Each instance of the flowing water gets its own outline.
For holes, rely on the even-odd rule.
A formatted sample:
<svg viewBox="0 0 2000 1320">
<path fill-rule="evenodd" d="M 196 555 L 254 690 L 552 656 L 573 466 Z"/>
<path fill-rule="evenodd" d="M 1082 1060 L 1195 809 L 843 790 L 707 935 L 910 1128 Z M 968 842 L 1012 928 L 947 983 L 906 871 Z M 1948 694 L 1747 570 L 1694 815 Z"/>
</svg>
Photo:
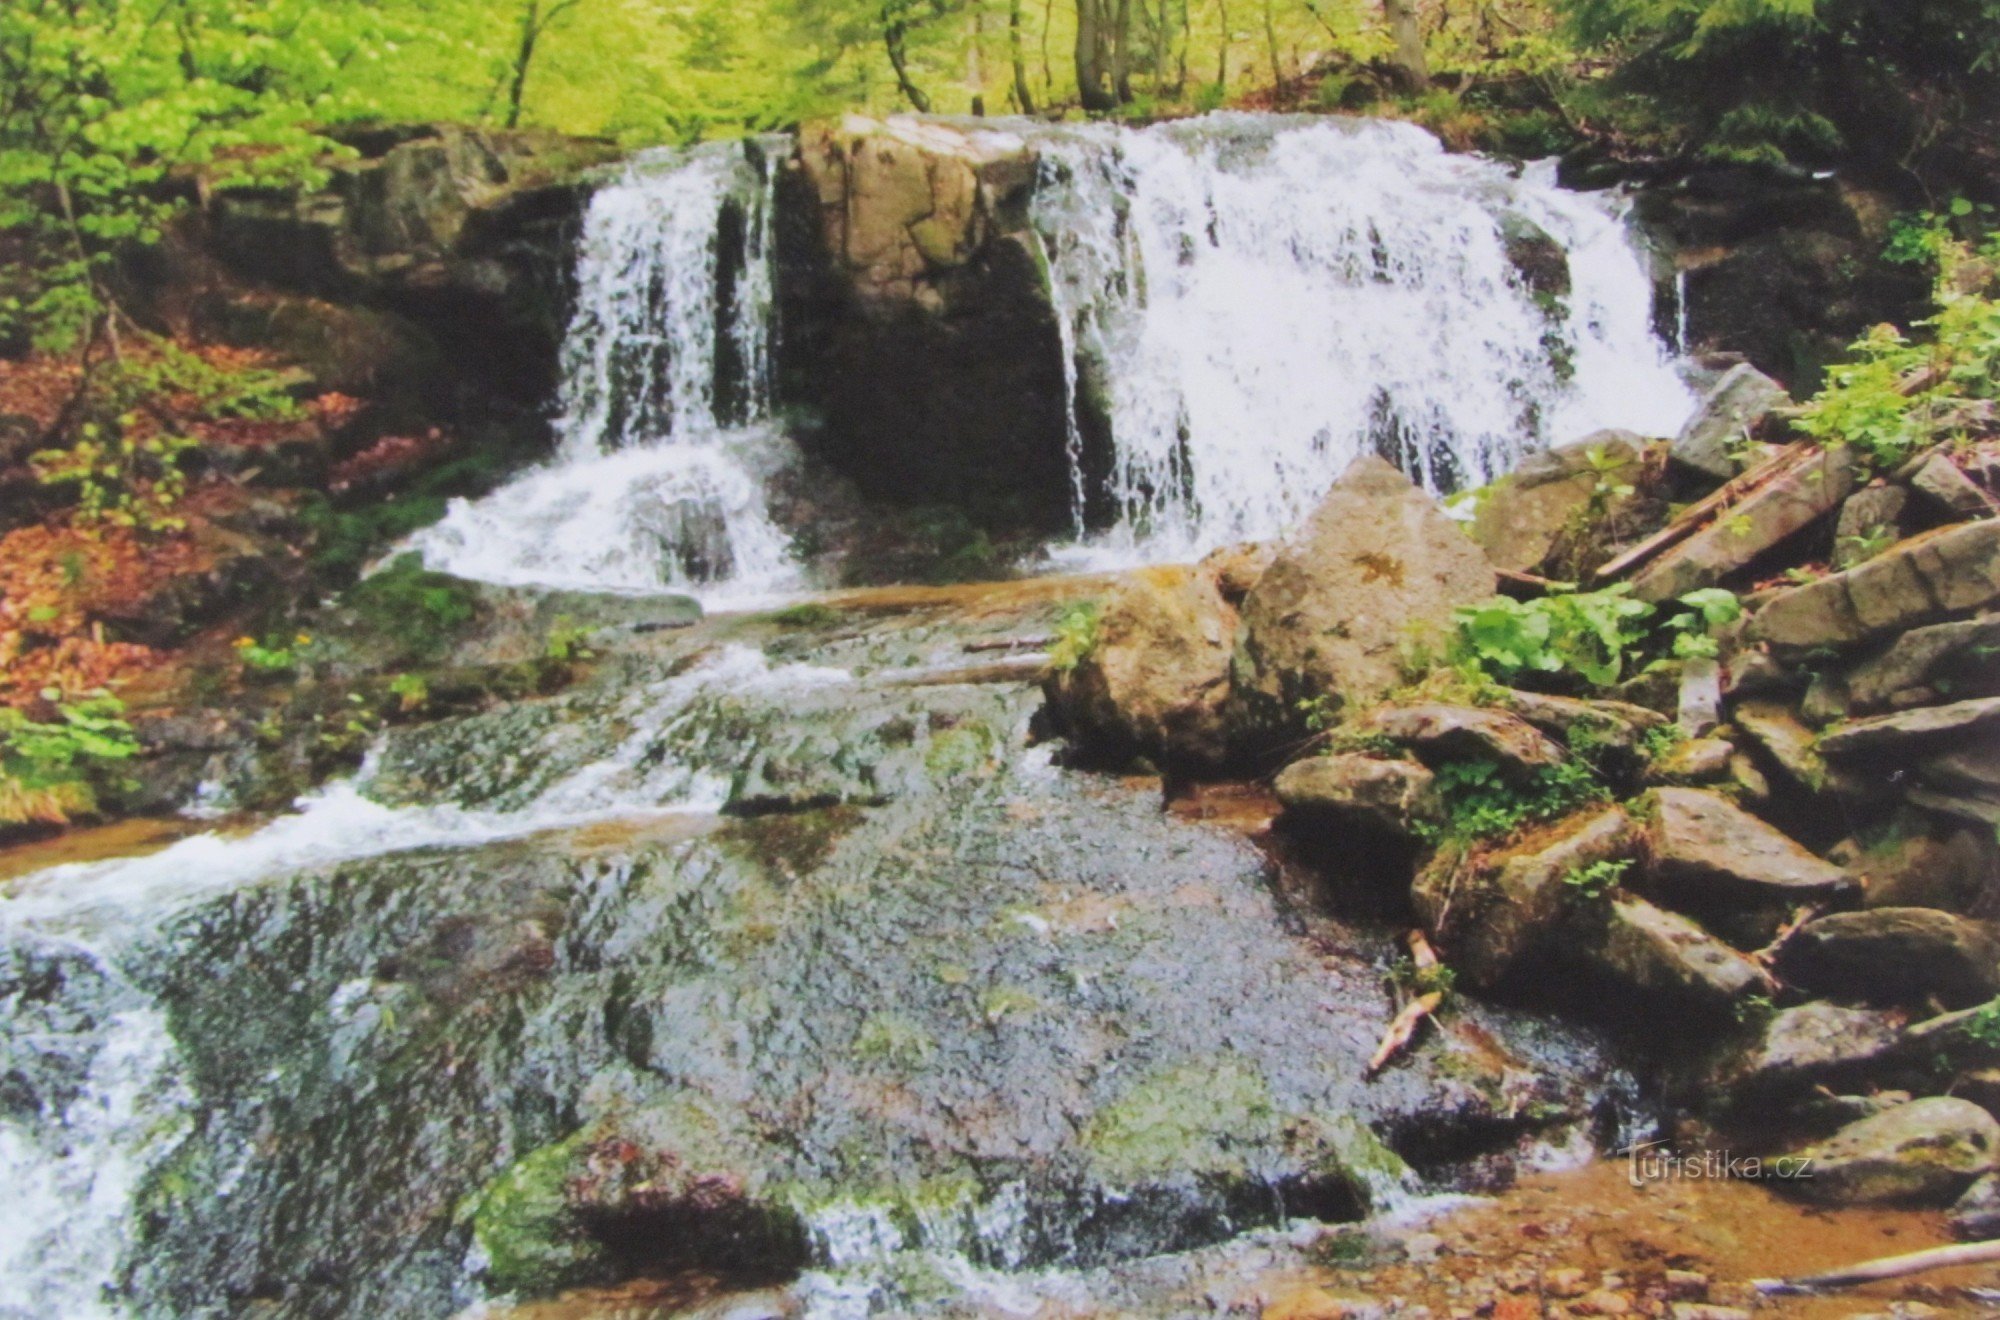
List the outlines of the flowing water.
<svg viewBox="0 0 2000 1320">
<path fill-rule="evenodd" d="M 1051 580 L 949 598 L 890 594 L 793 620 L 729 616 L 624 635 L 570 692 L 389 734 L 357 775 L 256 826 L 186 838 L 147 856 L 42 869 L 0 888 L 0 1317 L 205 1315 L 444 1316 L 498 1297 L 684 1268 L 794 1272 L 807 1313 L 834 1317 L 1016 1294 L 1033 1271 L 1103 1266 L 1315 1217 L 1376 1213 L 1488 1163 L 1616 1137 L 1635 1115 L 1634 1089 L 1592 1035 L 1476 1003 L 1412 1063 L 1363 1086 L 1362 1067 L 1390 1018 L 1391 931 L 1346 929 L 1295 906 L 1242 837 L 1161 814 L 1156 791 L 1058 772 L 1030 736 L 1038 689 L 980 659 L 1051 630 L 1060 605 L 1091 587 Z M 1361 448 L 1379 446 L 1440 487 L 1492 475 L 1526 449 L 1611 423 L 1665 430 L 1687 401 L 1647 330 L 1650 289 L 1614 206 L 1440 150 L 1415 129 L 1220 120 L 1192 128 L 1047 131 L 1036 214 L 1071 350 L 1078 499 L 1109 498 L 1117 516 L 1096 550 L 1163 556 L 1284 527 Z M 772 416 L 772 153 L 741 143 L 643 158 L 596 195 L 584 225 L 554 459 L 416 538 L 433 567 L 502 584 L 743 600 L 793 587 L 798 567 L 764 497 L 786 445 Z M 1533 285 L 1522 252 L 1558 255 Z M 1083 1287 L 1042 1273 L 1029 1292 Z"/>
<path fill-rule="evenodd" d="M 1557 189 L 1552 164 L 1522 169 L 1447 151 L 1410 124 L 1226 115 L 1139 130 L 1103 126 L 1054 132 L 1039 142 L 1043 174 L 1032 203 L 1072 364 L 1071 441 L 1080 519 L 1091 496 L 1084 473 L 1088 411 L 1101 412 L 1110 433 L 1105 485 L 1114 525 L 1094 542 L 1118 559 L 1187 557 L 1233 541 L 1271 538 L 1297 523 L 1354 456 L 1378 451 L 1439 493 L 1491 481 L 1530 452 L 1611 427 L 1671 435 L 1694 402 L 1652 330 L 1652 279 L 1615 199 Z"/>
<path fill-rule="evenodd" d="M 642 156 L 594 196 L 584 222 L 576 273 L 577 303 L 563 346 L 558 451 L 551 462 L 480 501 L 456 501 L 444 520 L 413 540 L 431 567 L 479 581 L 603 591 L 691 590 L 715 600 L 724 586 L 739 601 L 780 590 L 792 581 L 789 539 L 771 520 L 764 501 L 769 470 L 784 461 L 784 442 L 770 416 L 773 179 L 769 155 L 754 144 L 719 143 L 677 153 Z"/>
</svg>

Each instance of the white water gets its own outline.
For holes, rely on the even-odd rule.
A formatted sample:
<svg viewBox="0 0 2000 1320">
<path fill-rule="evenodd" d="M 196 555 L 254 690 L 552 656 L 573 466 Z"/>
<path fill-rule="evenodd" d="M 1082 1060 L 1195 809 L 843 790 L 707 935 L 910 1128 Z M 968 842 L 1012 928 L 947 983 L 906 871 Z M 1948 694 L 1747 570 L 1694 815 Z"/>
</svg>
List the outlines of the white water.
<svg viewBox="0 0 2000 1320">
<path fill-rule="evenodd" d="M 1039 143 L 1044 167 L 1032 212 L 1050 267 L 1071 373 L 1072 459 L 1081 455 L 1079 358 L 1105 399 L 1113 451 L 1109 484 L 1117 525 L 1091 542 L 1098 559 L 1169 558 L 1280 533 L 1303 517 L 1353 456 L 1379 449 L 1436 491 L 1492 480 L 1528 453 L 1608 426 L 1672 435 L 1694 404 L 1652 329 L 1652 283 L 1615 200 L 1561 191 L 1546 166 L 1515 173 L 1495 161 L 1447 153 L 1427 132 L 1396 123 L 1222 115 L 1139 130 L 1095 127 L 1057 131 Z M 1541 230 L 1566 253 L 1573 288 L 1552 322 L 1507 256 L 1507 229 Z M 1574 365 L 1568 380 L 1553 362 L 1558 353 Z"/>
<path fill-rule="evenodd" d="M 789 539 L 771 520 L 764 500 L 771 469 L 784 460 L 784 441 L 769 419 L 772 300 L 772 176 L 764 157 L 735 142 L 635 160 L 622 180 L 597 192 L 586 214 L 576 274 L 578 302 L 563 347 L 558 451 L 551 462 L 482 499 L 454 501 L 444 520 L 411 539 L 429 568 L 501 584 L 635 592 L 682 589 L 709 599 L 754 598 L 783 590 L 794 571 Z M 734 211 L 744 217 L 742 262 L 725 261 L 724 219 Z M 727 326 L 717 326 L 728 288 Z"/>
</svg>

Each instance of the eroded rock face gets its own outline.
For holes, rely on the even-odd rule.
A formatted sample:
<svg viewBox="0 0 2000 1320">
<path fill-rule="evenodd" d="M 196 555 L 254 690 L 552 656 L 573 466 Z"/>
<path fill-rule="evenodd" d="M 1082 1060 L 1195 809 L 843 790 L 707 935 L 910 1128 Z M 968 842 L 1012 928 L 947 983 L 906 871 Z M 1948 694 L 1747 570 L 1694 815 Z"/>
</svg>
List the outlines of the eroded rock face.
<svg viewBox="0 0 2000 1320">
<path fill-rule="evenodd" d="M 1355 460 L 1301 530 L 1288 540 L 1245 599 L 1242 612 L 1243 633 L 1234 664 L 1234 678 L 1252 725 L 1281 729 L 1293 721 L 1300 701 L 1323 700 L 1334 712 L 1381 697 L 1400 681 L 1400 664 L 1412 648 L 1435 643 L 1450 629 L 1454 609 L 1492 595 L 1495 574 L 1478 547 L 1393 465 L 1373 456 Z"/>
<path fill-rule="evenodd" d="M 1142 754 L 1164 765 L 1212 769 L 1228 761 L 1231 737 L 1225 716 L 1236 614 L 1208 574 L 1177 565 L 1136 570 L 1122 577 L 1100 607 L 1095 643 L 1070 671 L 1054 675 L 1047 685 L 1051 706 L 1061 723 L 1100 757 L 1115 761 Z"/>
<path fill-rule="evenodd" d="M 2000 519 L 1955 526 L 1904 541 L 1875 558 L 1846 571 L 1778 594 L 1758 610 L 1746 634 L 1751 641 L 1767 643 L 1779 652 L 1797 655 L 1821 647 L 1850 647 L 2000 603 Z"/>
<path fill-rule="evenodd" d="M 851 117 L 802 129 L 797 156 L 780 177 L 778 299 L 785 332 L 780 345 L 781 392 L 788 401 L 816 410 L 823 425 L 804 440 L 875 499 L 895 504 L 953 504 L 985 523 L 1052 530 L 1066 526 L 1072 512 L 1067 457 L 1066 391 L 1058 327 L 1025 217 L 1035 164 L 1026 142 L 1012 134 L 901 117 L 879 120 Z"/>
<path fill-rule="evenodd" d="M 1977 1178 L 2000 1164 L 2000 1122 L 1976 1105 L 1946 1096 L 1912 1101 L 1853 1124 L 1805 1153 L 1812 1161 L 1812 1177 L 1785 1180 L 1781 1185 L 1802 1197 L 1829 1204 L 1946 1204 L 1959 1195 Z"/>
</svg>

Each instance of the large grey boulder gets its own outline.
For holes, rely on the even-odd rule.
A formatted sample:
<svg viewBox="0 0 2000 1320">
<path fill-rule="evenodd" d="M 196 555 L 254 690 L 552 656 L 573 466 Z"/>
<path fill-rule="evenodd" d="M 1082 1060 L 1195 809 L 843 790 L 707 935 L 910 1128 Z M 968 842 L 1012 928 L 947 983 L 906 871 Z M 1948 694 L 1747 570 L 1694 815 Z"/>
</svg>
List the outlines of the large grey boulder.
<svg viewBox="0 0 2000 1320">
<path fill-rule="evenodd" d="M 1181 565 L 1139 569 L 1122 576 L 1099 607 L 1094 643 L 1069 671 L 1052 674 L 1045 688 L 1061 725 L 1094 753 L 1117 760 L 1141 753 L 1166 765 L 1213 768 L 1227 759 L 1230 741 L 1224 717 L 1236 615 L 1209 576 Z"/>
<path fill-rule="evenodd" d="M 1548 561 L 1564 544 L 1586 531 L 1593 516 L 1609 518 L 1632 497 L 1617 493 L 1620 486 L 1629 490 L 1641 476 L 1643 440 L 1634 433 L 1614 430 L 1597 433 L 1579 442 L 1538 453 L 1481 491 L 1469 531 L 1497 568 L 1526 572 L 1563 571 Z"/>
<path fill-rule="evenodd" d="M 1332 712 L 1378 699 L 1400 682 L 1402 664 L 1414 647 L 1435 647 L 1450 633 L 1455 609 L 1491 596 L 1496 576 L 1480 550 L 1438 506 L 1392 465 L 1371 455 L 1354 461 L 1301 529 L 1286 542 L 1243 602 L 1241 638 L 1233 669 L 1235 684 L 1253 720 L 1270 730 L 1292 727 L 1301 701 L 1323 700 Z"/>
<path fill-rule="evenodd" d="M 1805 1093 L 1817 1087 L 1837 1087 L 1857 1084 L 1893 1053 L 1900 1039 L 1900 1017 L 1882 1009 L 1848 1008 L 1818 1000 L 1779 1011 L 1764 1019 L 1753 1035 L 1727 1049 L 1708 1074 L 1707 1102 L 1734 1105 L 1755 1104 Z"/>
<path fill-rule="evenodd" d="M 1675 466 L 1716 484 L 1731 479 L 1739 469 L 1735 454 L 1755 437 L 1759 427 L 1771 414 L 1792 402 L 1782 386 L 1746 362 L 1729 369 L 1711 388 L 1698 409 L 1672 443 L 1668 453 Z"/>
<path fill-rule="evenodd" d="M 1658 907 L 1637 896 L 1619 894 L 1597 904 L 1582 905 L 1572 919 L 1566 946 L 1571 957 L 1611 981 L 1665 1005 L 1700 1010 L 1723 1010 L 1747 996 L 1771 988 L 1770 980 L 1757 965 L 1686 917 Z"/>
<path fill-rule="evenodd" d="M 1859 645 L 2000 603 L 2000 519 L 1956 525 L 1904 541 L 1880 555 L 1842 573 L 1778 593 L 1757 610 L 1745 634 L 1750 643 L 1763 642 L 1785 655 L 1797 656 L 1825 647 L 1841 648 Z"/>
<path fill-rule="evenodd" d="M 1948 1007 L 1967 1007 L 2000 994 L 2000 938 L 1990 924 L 1926 907 L 1878 907 L 1822 917 L 1801 928 L 1785 945 L 1780 968 L 1787 980 L 1815 994 L 1880 1002 L 1921 1002 L 1933 996 Z"/>
<path fill-rule="evenodd" d="M 2000 666 L 1993 661 L 2000 653 L 2000 615 L 1920 627 L 1895 638 L 1885 650 L 1861 662 L 1845 675 L 1849 708 L 1860 713 L 1935 703 L 1943 694 L 1942 687 L 1968 696 L 1986 694 L 1980 689 L 2000 686 Z"/>
<path fill-rule="evenodd" d="M 1909 1102 L 1851 1125 L 1804 1154 L 1811 1161 L 1810 1176 L 1786 1179 L 1781 1186 L 1803 1197 L 1825 1204 L 1947 1204 L 1962 1193 L 1975 1179 L 2000 1165 L 2000 1123 L 1983 1109 L 1967 1101 L 1946 1097 L 1933 1097 Z"/>
<path fill-rule="evenodd" d="M 1983 697 L 1842 723 L 1822 732 L 1818 742 L 1819 753 L 1830 759 L 1857 758 L 1904 760 L 1920 752 L 1975 736 L 1984 736 L 2000 718 L 2000 697 Z"/>
</svg>

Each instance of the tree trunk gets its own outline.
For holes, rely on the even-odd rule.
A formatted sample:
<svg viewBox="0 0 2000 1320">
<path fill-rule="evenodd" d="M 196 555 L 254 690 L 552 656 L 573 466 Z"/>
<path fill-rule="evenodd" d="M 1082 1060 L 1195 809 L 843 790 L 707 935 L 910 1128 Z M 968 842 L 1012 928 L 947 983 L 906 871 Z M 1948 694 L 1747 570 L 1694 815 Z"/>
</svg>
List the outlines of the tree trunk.
<svg viewBox="0 0 2000 1320">
<path fill-rule="evenodd" d="M 1394 62 L 1411 84 L 1412 90 L 1422 91 L 1428 87 L 1430 80 L 1424 43 L 1417 11 L 1413 0 L 1383 0 L 1384 11 L 1395 45 Z"/>
<path fill-rule="evenodd" d="M 1112 0 L 1076 0 L 1078 20 L 1075 47 L 1075 64 L 1080 103 L 1087 112 L 1098 113 L 1115 109 L 1117 103 L 1107 82 L 1106 47 L 1107 7 Z"/>
<path fill-rule="evenodd" d="M 976 117 L 984 117 L 986 113 L 984 91 L 986 75 L 983 57 L 984 29 L 984 0 L 975 0 L 970 17 L 967 56 L 967 79 L 970 96 L 970 113 Z"/>
<path fill-rule="evenodd" d="M 1025 60 L 1022 32 L 1022 0 L 1010 0 L 1009 15 L 1009 50 L 1015 97 L 1017 108 L 1023 115 L 1034 115 L 1036 111 Z"/>
<path fill-rule="evenodd" d="M 1216 86 L 1226 95 L 1228 80 L 1229 52 L 1231 37 L 1229 15 L 1227 0 L 1218 0 L 1220 30 Z"/>
<path fill-rule="evenodd" d="M 1131 87 L 1130 49 L 1131 25 L 1131 0 L 1117 0 L 1111 45 L 1111 57 L 1114 90 L 1119 104 L 1128 104 L 1134 99 Z"/>
<path fill-rule="evenodd" d="M 918 113 L 929 113 L 932 107 L 929 98 L 914 82 L 909 74 L 906 43 L 907 25 L 895 13 L 890 5 L 885 5 L 882 11 L 884 45 L 900 91 Z"/>
<path fill-rule="evenodd" d="M 518 128 L 522 112 L 525 84 L 541 30 L 540 0 L 528 0 L 522 23 L 520 39 L 509 86 L 507 115 L 504 122 L 507 129 Z"/>
<path fill-rule="evenodd" d="M 1272 0 L 1263 0 L 1263 19 L 1272 73 L 1273 106 L 1281 104 L 1284 79 Z"/>
</svg>

